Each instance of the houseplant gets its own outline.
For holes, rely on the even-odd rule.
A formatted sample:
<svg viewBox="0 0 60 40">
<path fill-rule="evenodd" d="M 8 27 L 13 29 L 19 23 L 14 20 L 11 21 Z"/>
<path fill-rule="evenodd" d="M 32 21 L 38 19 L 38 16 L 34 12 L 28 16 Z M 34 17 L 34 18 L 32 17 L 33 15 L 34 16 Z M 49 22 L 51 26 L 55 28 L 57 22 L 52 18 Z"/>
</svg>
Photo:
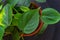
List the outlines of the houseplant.
<svg viewBox="0 0 60 40">
<path fill-rule="evenodd" d="M 48 8 L 41 10 L 43 8 L 39 7 L 38 8 L 38 4 L 37 6 L 34 2 L 32 2 L 29 0 L 23 0 L 25 1 L 19 0 L 5 0 L 5 2 L 4 2 L 1 0 L 0 1 L 0 40 L 3 40 L 3 36 L 7 36 L 7 35 L 11 34 L 13 38 L 13 40 L 20 40 L 20 39 L 23 40 L 24 40 L 23 37 L 29 36 L 33 36 L 37 34 L 37 33 L 42 34 L 47 27 L 48 24 L 52 24 L 57 23 L 60 19 L 60 15 L 58 11 L 52 8 Z M 35 0 L 38 2 L 46 2 L 46 0 Z M 21 38 L 22 38 L 23 39 L 21 39 Z"/>
</svg>

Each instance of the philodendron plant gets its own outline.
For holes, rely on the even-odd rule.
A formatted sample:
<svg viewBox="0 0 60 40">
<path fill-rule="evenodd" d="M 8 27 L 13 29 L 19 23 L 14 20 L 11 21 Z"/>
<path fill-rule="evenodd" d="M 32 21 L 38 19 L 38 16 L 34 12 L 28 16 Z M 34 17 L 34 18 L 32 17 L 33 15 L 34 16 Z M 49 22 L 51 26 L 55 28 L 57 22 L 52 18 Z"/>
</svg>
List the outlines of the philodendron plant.
<svg viewBox="0 0 60 40">
<path fill-rule="evenodd" d="M 3 40 L 3 37 L 6 36 L 10 34 L 12 35 L 13 40 L 20 40 L 21 39 L 21 40 L 25 40 L 23 39 L 24 36 L 31 36 L 31 35 L 34 35 L 36 33 L 42 34 L 49 24 L 54 24 L 60 21 L 60 15 L 58 11 L 52 8 L 46 8 L 41 11 L 41 6 L 40 7 L 35 8 L 36 7 L 36 4 L 35 7 L 33 6 L 34 4 L 33 4 L 34 2 L 33 3 L 31 2 L 31 0 L 5 0 L 4 2 L 3 0 L 0 0 L 0 40 Z M 46 0 L 34 0 L 38 2 L 44 3 L 43 2 L 46 2 Z M 31 5 L 32 3 L 33 5 Z M 37 30 L 37 31 L 36 30 Z M 38 30 L 39 30 L 39 31 Z M 38 31 L 38 32 L 37 31 Z"/>
</svg>

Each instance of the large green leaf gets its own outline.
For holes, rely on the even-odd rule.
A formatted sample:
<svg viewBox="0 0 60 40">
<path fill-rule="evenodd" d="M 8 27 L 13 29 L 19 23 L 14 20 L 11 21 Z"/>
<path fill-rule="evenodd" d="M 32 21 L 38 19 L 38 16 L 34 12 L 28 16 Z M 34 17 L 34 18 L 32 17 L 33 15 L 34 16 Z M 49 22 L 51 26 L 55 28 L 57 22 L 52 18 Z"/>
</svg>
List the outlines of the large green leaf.
<svg viewBox="0 0 60 40">
<path fill-rule="evenodd" d="M 0 25 L 0 40 L 2 40 L 4 34 L 4 30 Z"/>
<path fill-rule="evenodd" d="M 23 33 L 24 33 L 28 34 L 33 32 L 34 31 L 35 31 L 38 26 L 39 22 L 39 9 L 34 9 L 36 10 L 30 10 L 22 15 L 19 20 L 18 27 L 19 29 L 23 31 Z"/>
<path fill-rule="evenodd" d="M 41 2 L 42 3 L 46 2 L 46 0 L 36 0 L 37 2 Z"/>
<path fill-rule="evenodd" d="M 17 1 L 21 1 L 19 0 L 7 0 L 8 3 L 13 7 L 19 2 Z"/>
<path fill-rule="evenodd" d="M 44 23 L 48 24 L 52 24 L 56 23 L 60 20 L 60 16 L 59 12 L 52 8 L 47 8 L 43 10 L 42 13 L 42 18 L 41 18 Z"/>
<path fill-rule="evenodd" d="M 9 4 L 7 4 L 7 6 L 6 4 L 0 13 L 0 25 L 2 26 L 5 28 L 10 25 L 12 20 L 12 10 Z M 7 26 L 5 27 L 3 26 Z"/>
<path fill-rule="evenodd" d="M 24 1 L 20 0 L 19 0 L 18 5 L 23 6 L 29 6 L 30 4 L 30 0 L 22 0 Z"/>
</svg>

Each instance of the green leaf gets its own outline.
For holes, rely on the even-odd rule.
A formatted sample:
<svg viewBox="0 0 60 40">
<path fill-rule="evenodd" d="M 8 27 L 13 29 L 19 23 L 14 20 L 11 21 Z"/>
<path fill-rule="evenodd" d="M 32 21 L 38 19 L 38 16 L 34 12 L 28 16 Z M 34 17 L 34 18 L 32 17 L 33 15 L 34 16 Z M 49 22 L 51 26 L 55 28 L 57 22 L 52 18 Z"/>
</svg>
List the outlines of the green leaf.
<svg viewBox="0 0 60 40">
<path fill-rule="evenodd" d="M 23 15 L 19 13 L 15 13 L 17 14 L 14 14 L 14 18 L 12 20 L 12 24 L 13 26 L 17 26 L 19 18 Z"/>
<path fill-rule="evenodd" d="M 0 10 L 1 10 L 3 5 L 0 5 Z"/>
<path fill-rule="evenodd" d="M 20 0 L 19 0 L 18 5 L 22 6 L 26 6 L 29 7 L 30 5 L 30 0 L 22 0 L 24 1 Z"/>
<path fill-rule="evenodd" d="M 14 18 L 17 19 L 18 19 L 23 15 L 20 13 L 16 13 L 15 15 L 14 13 Z"/>
<path fill-rule="evenodd" d="M 14 19 L 13 17 L 12 22 L 12 26 L 17 26 L 18 22 L 18 19 Z"/>
<path fill-rule="evenodd" d="M 0 0 L 1 3 L 2 0 Z"/>
<path fill-rule="evenodd" d="M 43 34 L 43 33 L 46 29 L 48 25 L 49 24 L 43 24 L 43 25 L 39 33 L 39 34 Z"/>
<path fill-rule="evenodd" d="M 42 13 L 42 18 L 41 18 L 44 23 L 48 24 L 52 24 L 56 23 L 60 20 L 60 16 L 59 12 L 52 8 L 47 8 L 43 10 Z"/>
<path fill-rule="evenodd" d="M 22 33 L 24 33 L 28 34 L 33 32 L 34 31 L 35 31 L 38 26 L 39 22 L 39 9 L 34 9 L 36 10 L 31 10 L 23 14 L 20 18 L 18 22 L 20 22 L 18 24 L 18 28 L 24 32 Z"/>
<path fill-rule="evenodd" d="M 20 40 L 20 36 L 18 31 L 15 29 L 13 33 L 13 40 Z"/>
<path fill-rule="evenodd" d="M 8 3 L 13 7 L 20 1 L 18 0 L 7 0 Z"/>
<path fill-rule="evenodd" d="M 37 2 L 41 2 L 42 3 L 46 2 L 46 0 L 36 0 Z"/>
<path fill-rule="evenodd" d="M 4 27 L 5 28 L 8 26 L 11 24 L 12 18 L 12 10 L 9 4 L 7 4 L 7 6 L 6 4 L 0 13 L 0 25 Z M 6 26 L 6 27 L 5 27 L 5 26 Z"/>
<path fill-rule="evenodd" d="M 25 12 L 29 11 L 30 9 L 29 8 L 24 6 L 20 6 L 20 9 Z"/>
<path fill-rule="evenodd" d="M 0 25 L 0 40 L 2 40 L 4 34 L 4 30 Z"/>
</svg>

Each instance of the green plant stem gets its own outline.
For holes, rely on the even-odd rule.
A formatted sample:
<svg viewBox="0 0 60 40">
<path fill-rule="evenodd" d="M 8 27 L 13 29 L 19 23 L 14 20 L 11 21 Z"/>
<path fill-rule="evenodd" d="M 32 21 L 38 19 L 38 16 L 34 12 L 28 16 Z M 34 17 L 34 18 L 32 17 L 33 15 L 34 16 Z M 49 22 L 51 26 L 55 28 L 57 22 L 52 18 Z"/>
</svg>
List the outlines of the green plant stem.
<svg viewBox="0 0 60 40">
<path fill-rule="evenodd" d="M 13 9 L 18 13 L 19 13 L 14 7 Z"/>
</svg>

